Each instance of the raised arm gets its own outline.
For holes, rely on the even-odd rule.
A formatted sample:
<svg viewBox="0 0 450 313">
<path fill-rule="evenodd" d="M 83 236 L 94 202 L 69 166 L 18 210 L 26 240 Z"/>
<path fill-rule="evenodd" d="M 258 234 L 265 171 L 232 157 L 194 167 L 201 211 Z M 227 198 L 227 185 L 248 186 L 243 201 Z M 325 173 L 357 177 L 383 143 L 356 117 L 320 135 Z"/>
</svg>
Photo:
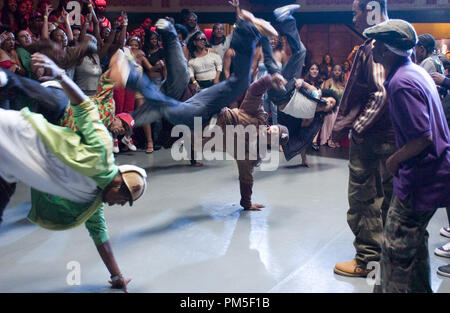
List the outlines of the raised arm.
<svg viewBox="0 0 450 313">
<path fill-rule="evenodd" d="M 44 71 L 44 75 L 39 79 L 43 81 L 55 79 L 59 81 L 70 101 L 72 106 L 76 106 L 80 104 L 89 99 L 77 85 L 66 75 L 64 70 L 58 67 L 51 59 L 44 55 L 40 53 L 33 53 L 31 60 L 31 66 L 34 72 L 38 68 L 42 68 Z"/>
<path fill-rule="evenodd" d="M 120 46 L 119 47 L 120 49 L 124 47 L 125 42 L 127 33 L 128 19 L 127 15 L 125 11 L 122 11 L 121 14 L 123 21 L 122 27 L 119 39 Z"/>
<path fill-rule="evenodd" d="M 241 12 L 239 0 L 232 0 L 228 2 L 230 3 L 229 4 L 235 8 L 236 14 L 236 24 L 238 21 L 239 17 L 241 14 Z"/>
<path fill-rule="evenodd" d="M 45 14 L 43 18 L 43 25 L 41 31 L 41 40 L 49 39 L 48 19 L 48 18 L 53 9 L 51 5 L 46 5 L 45 10 Z"/>
<path fill-rule="evenodd" d="M 228 48 L 224 55 L 223 64 L 223 70 L 225 79 L 227 79 L 229 78 L 231 74 L 230 69 L 231 71 L 231 63 L 235 53 L 233 49 L 232 48 Z"/>
<path fill-rule="evenodd" d="M 65 10 L 63 7 L 63 9 L 60 18 L 61 19 L 60 23 L 64 23 L 66 35 L 67 35 L 68 42 L 72 42 L 73 40 L 73 34 L 70 23 L 68 14 Z"/>
</svg>

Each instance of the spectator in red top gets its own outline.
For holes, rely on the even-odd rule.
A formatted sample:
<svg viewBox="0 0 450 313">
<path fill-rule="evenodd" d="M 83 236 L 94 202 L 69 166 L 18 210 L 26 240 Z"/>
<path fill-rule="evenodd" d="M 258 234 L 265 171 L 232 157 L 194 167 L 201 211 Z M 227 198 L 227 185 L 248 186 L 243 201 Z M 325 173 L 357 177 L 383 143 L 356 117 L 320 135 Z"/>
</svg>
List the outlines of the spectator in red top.
<svg viewBox="0 0 450 313">
<path fill-rule="evenodd" d="M 30 15 L 28 12 L 28 6 L 27 1 L 23 1 L 19 3 L 18 8 L 18 19 L 17 21 L 19 30 L 26 29 L 28 28 L 28 23 Z"/>
<path fill-rule="evenodd" d="M 139 28 L 135 29 L 131 34 L 131 37 L 138 37 L 141 43 L 144 43 L 145 39 L 145 32 L 150 30 L 150 28 L 152 21 L 150 18 L 146 18 L 142 23 Z"/>
<path fill-rule="evenodd" d="M 110 30 L 112 27 L 111 23 L 104 15 L 106 8 L 107 5 L 105 0 L 96 0 L 95 2 L 96 8 L 95 12 L 96 14 L 101 28 L 104 27 L 108 27 Z"/>
<path fill-rule="evenodd" d="M 3 8 L 1 12 L 1 23 L 5 26 L 9 26 L 11 31 L 15 33 L 18 29 L 18 25 L 17 23 L 18 19 L 17 6 L 18 8 L 17 1 L 15 0 L 7 0 L 6 4 L 4 0 L 4 3 Z"/>
</svg>

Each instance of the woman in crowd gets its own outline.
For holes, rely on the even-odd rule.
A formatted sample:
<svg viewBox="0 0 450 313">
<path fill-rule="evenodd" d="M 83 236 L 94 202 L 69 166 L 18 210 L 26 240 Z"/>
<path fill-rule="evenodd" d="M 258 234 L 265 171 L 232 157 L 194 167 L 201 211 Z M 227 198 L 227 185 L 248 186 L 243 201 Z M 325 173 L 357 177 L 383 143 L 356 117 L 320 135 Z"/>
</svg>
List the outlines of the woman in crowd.
<svg viewBox="0 0 450 313">
<path fill-rule="evenodd" d="M 326 79 L 330 78 L 332 70 L 333 70 L 333 64 L 334 66 L 333 60 L 330 54 L 325 54 L 323 57 L 322 62 L 320 65 L 320 74 L 323 81 L 328 80 Z"/>
<path fill-rule="evenodd" d="M 29 20 L 30 14 L 28 10 L 28 3 L 27 1 L 26 1 L 19 2 L 19 3 L 17 11 L 18 13 L 18 18 L 17 22 L 18 26 L 18 30 L 27 29 L 29 26 Z"/>
<path fill-rule="evenodd" d="M 187 45 L 185 41 L 188 35 L 188 31 L 187 30 L 183 25 L 179 24 L 174 24 L 175 28 L 181 45 L 183 53 L 187 61 L 188 59 L 189 61 L 189 50 L 187 49 Z"/>
<path fill-rule="evenodd" d="M 10 30 L 15 33 L 18 29 L 18 14 L 17 10 L 18 6 L 16 0 L 5 0 L 4 3 L 1 13 L 1 22 L 3 26 L 9 26 L 9 30 Z"/>
<path fill-rule="evenodd" d="M 304 81 L 313 86 L 316 88 L 320 88 L 323 82 L 323 81 L 320 75 L 320 66 L 319 64 L 314 62 L 310 65 L 304 78 Z M 314 138 L 312 143 L 312 147 L 315 151 L 319 151 L 318 138 L 318 133 Z"/>
<path fill-rule="evenodd" d="M 331 74 L 331 78 L 325 81 L 322 86 L 322 89 L 330 89 L 334 91 L 338 96 L 340 101 L 343 94 L 345 86 L 345 75 L 343 71 L 343 67 L 339 64 L 333 65 L 333 70 Z M 330 137 L 337 117 L 338 107 L 337 105 L 333 110 L 333 114 L 329 114 L 324 118 L 324 122 L 320 132 L 320 145 L 328 144 L 329 148 L 335 148 L 340 147 L 339 143 L 335 143 Z"/>
<path fill-rule="evenodd" d="M 211 48 L 210 48 L 206 37 L 204 33 L 200 31 L 198 31 L 193 34 L 188 43 L 188 47 L 190 58 L 188 65 L 192 83 L 198 88 L 201 89 L 207 88 L 219 82 L 222 69 L 222 60 L 218 54 Z"/>
<path fill-rule="evenodd" d="M 150 30 L 146 39 L 148 42 L 148 51 L 147 58 L 151 66 L 145 69 L 148 75 L 153 83 L 160 88 L 167 74 L 164 62 L 164 52 L 160 45 L 159 37 L 158 33 Z"/>
<path fill-rule="evenodd" d="M 347 60 L 345 60 L 343 66 L 343 70 L 345 78 L 345 82 L 347 81 L 350 75 L 351 71 L 351 61 Z"/>
<path fill-rule="evenodd" d="M 142 73 L 144 69 L 146 72 L 151 74 L 153 71 L 154 65 L 153 67 L 147 58 L 146 58 L 144 53 L 141 49 L 142 47 L 140 39 L 137 37 L 130 37 L 127 42 L 127 46 L 134 60 L 137 70 Z M 151 125 L 144 125 L 143 128 L 144 132 L 147 142 L 146 153 L 152 153 L 154 150 L 154 148 Z M 135 94 L 135 108 L 140 107 L 145 101 L 144 97 L 137 91 Z M 161 121 L 155 123 L 155 129 L 158 133 L 161 127 Z M 157 135 L 154 139 L 156 140 Z"/>
<path fill-rule="evenodd" d="M 15 49 L 15 35 L 11 32 L 5 32 L 0 35 L 0 67 L 4 68 L 16 73 L 24 75 L 25 71 L 20 61 L 17 53 Z"/>
<path fill-rule="evenodd" d="M 281 37 L 273 37 L 270 39 L 270 43 L 273 50 L 273 56 L 279 68 L 283 68 L 289 58 L 284 49 L 284 45 L 283 41 Z M 255 61 L 254 65 L 258 67 L 252 74 L 258 79 L 262 77 L 267 74 L 267 69 L 264 64 L 264 54 L 261 45 L 258 45 L 256 52 Z M 277 108 L 268 98 L 266 93 L 263 97 L 263 105 L 264 109 L 270 116 L 272 120 L 271 123 L 273 125 L 277 124 Z"/>
</svg>

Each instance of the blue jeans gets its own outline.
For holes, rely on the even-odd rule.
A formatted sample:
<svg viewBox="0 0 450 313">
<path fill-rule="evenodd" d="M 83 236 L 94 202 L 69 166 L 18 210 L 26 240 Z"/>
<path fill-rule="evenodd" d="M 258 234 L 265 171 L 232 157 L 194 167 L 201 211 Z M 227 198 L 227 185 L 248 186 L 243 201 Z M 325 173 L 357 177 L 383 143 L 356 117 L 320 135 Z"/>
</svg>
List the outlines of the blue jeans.
<svg viewBox="0 0 450 313">
<path fill-rule="evenodd" d="M 237 52 L 234 60 L 236 70 L 230 78 L 211 87 L 203 90 L 191 98 L 184 102 L 179 101 L 162 94 L 145 74 L 140 75 L 131 68 L 126 87 L 140 92 L 146 100 L 146 103 L 132 113 L 135 120 L 136 126 L 152 123 L 155 119 L 162 116 L 174 125 L 182 124 L 192 128 L 194 127 L 194 117 L 201 117 L 204 124 L 215 114 L 219 113 L 221 109 L 233 102 L 248 89 L 250 82 L 250 72 L 256 40 L 260 38 L 260 34 L 250 22 L 246 21 L 240 21 L 235 29 L 232 41 L 230 46 Z M 187 63 L 184 68 L 172 69 L 173 64 L 169 58 L 167 62 L 168 73 L 177 73 L 181 70 L 187 69 Z M 181 46 L 178 40 L 175 36 L 168 36 L 171 41 L 169 44 L 177 47 L 182 53 Z M 169 29 L 175 33 L 175 30 Z"/>
<path fill-rule="evenodd" d="M 268 92 L 270 100 L 277 106 L 287 103 L 290 99 L 293 91 L 295 88 L 295 83 L 294 78 L 300 78 L 306 56 L 306 49 L 304 45 L 301 41 L 297 27 L 295 18 L 291 16 L 279 24 L 279 31 L 280 35 L 285 35 L 292 52 L 292 55 L 281 71 L 282 76 L 287 80 L 286 91 L 278 90 L 272 88 Z M 273 58 L 273 51 L 272 53 L 272 60 Z"/>
<path fill-rule="evenodd" d="M 62 89 L 51 87 L 44 87 L 39 82 L 13 73 L 9 71 L 5 71 L 8 78 L 8 82 L 6 86 L 1 89 L 0 98 L 11 93 L 24 96 L 30 99 L 30 102 L 34 102 L 36 105 L 35 111 L 43 115 L 50 123 L 57 124 L 59 120 L 63 115 L 67 105 L 70 103 L 65 93 Z"/>
</svg>

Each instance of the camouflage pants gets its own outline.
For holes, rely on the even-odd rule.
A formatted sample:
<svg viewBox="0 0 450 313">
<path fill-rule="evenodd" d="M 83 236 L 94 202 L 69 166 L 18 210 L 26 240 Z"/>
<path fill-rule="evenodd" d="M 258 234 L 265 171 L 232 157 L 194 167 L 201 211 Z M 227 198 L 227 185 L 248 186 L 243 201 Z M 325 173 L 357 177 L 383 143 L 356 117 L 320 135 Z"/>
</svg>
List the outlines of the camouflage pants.
<svg viewBox="0 0 450 313">
<path fill-rule="evenodd" d="M 361 144 L 357 144 L 352 140 L 350 144 L 349 175 L 349 184 L 348 191 L 349 209 L 347 213 L 347 222 L 355 236 L 354 245 L 356 252 L 355 258 L 358 264 L 363 266 L 372 261 L 380 261 L 382 229 L 392 196 L 393 190 L 393 181 L 392 176 L 386 169 L 386 161 L 388 157 L 394 153 L 396 149 L 395 144 L 384 142 L 379 139 L 369 136 L 367 136 Z"/>
<path fill-rule="evenodd" d="M 394 195 L 388 214 L 383 234 L 382 252 L 380 268 L 381 272 L 381 285 L 374 288 L 376 292 L 405 293 L 432 292 L 431 286 L 429 257 L 428 248 L 428 233 L 426 230 L 428 224 L 436 210 L 424 211 L 413 211 L 410 198 L 403 201 Z"/>
</svg>

